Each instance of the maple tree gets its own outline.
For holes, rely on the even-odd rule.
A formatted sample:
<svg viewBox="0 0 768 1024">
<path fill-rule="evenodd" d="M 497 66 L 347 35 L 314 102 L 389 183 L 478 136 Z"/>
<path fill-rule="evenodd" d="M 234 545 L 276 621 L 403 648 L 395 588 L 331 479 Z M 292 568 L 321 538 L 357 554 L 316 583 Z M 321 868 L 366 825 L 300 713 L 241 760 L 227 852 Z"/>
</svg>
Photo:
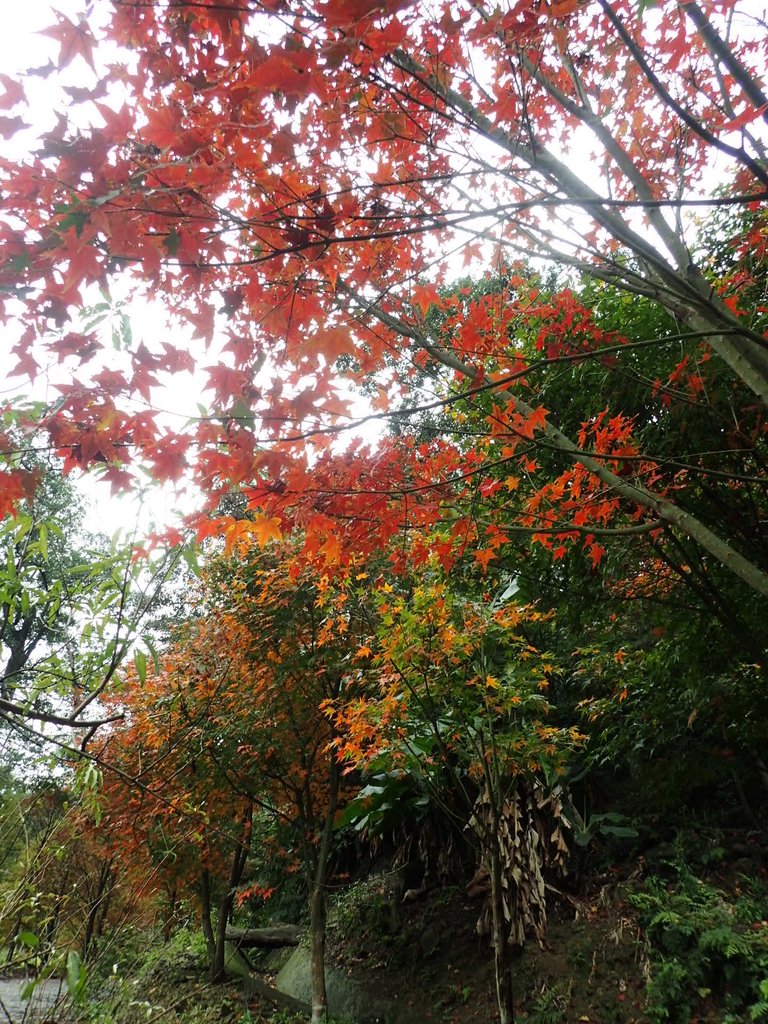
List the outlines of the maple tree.
<svg viewBox="0 0 768 1024">
<path fill-rule="evenodd" d="M 509 600 L 454 594 L 436 566 L 416 585 L 406 578 L 390 582 L 360 565 L 332 574 L 308 567 L 302 539 L 262 549 L 245 535 L 229 555 L 209 556 L 194 614 L 154 671 L 148 666 L 143 683 L 133 680 L 113 700 L 126 706 L 127 725 L 114 730 L 99 758 L 107 773 L 117 767 L 118 776 L 105 782 L 102 826 L 108 844 L 139 878 L 149 870 L 153 883 L 177 894 L 199 883 L 203 928 L 208 940 L 213 978 L 224 972 L 224 944 L 239 884 L 245 884 L 244 899 L 254 888 L 244 881 L 254 809 L 273 816 L 292 845 L 308 892 L 312 959 L 312 1019 L 323 1020 L 327 1014 L 323 974 L 327 877 L 336 829 L 351 820 L 339 811 L 360 786 L 350 770 L 387 764 L 397 772 L 421 762 L 420 770 L 436 779 L 447 771 L 463 809 L 462 827 L 471 822 L 491 884 L 488 931 L 493 933 L 500 1009 L 505 1020 L 513 1020 L 511 948 L 532 932 L 540 939 L 546 926 L 544 872 L 563 861 L 562 810 L 554 776 L 580 735 L 546 720 L 552 711 L 545 694 L 555 665 L 525 634 L 549 617 Z M 212 893 L 223 890 L 215 926 L 211 917 Z M 238 840 L 230 824 L 246 830 Z M 543 827 L 551 840 L 539 842 Z"/>
<path fill-rule="evenodd" d="M 599 360 L 579 361 L 567 359 L 536 368 L 539 398 L 557 410 L 562 428 L 590 443 L 594 450 L 617 453 L 616 469 L 625 480 L 641 462 L 659 486 L 674 493 L 677 506 L 713 530 L 725 520 L 743 552 L 757 565 L 763 560 L 764 536 L 761 521 L 765 512 L 763 414 L 718 362 L 706 358 L 691 340 L 679 339 L 672 351 L 652 352 L 642 340 L 675 329 L 670 317 L 646 299 L 623 297 L 587 281 L 563 289 L 529 270 L 523 287 L 538 294 L 536 314 L 516 328 L 520 349 L 534 360 L 547 343 L 540 311 L 558 308 L 563 327 L 576 337 L 598 331 L 623 342 Z M 524 458 L 511 465 L 505 457 L 508 437 L 499 429 L 485 450 L 488 460 L 481 483 L 475 485 L 473 515 L 485 527 L 486 546 L 474 555 L 484 565 L 501 551 L 505 565 L 533 565 L 536 546 L 550 551 L 552 577 L 559 576 L 555 564 L 574 551 L 573 539 L 582 534 L 588 565 L 602 564 L 608 548 L 613 552 L 608 577 L 616 570 L 626 575 L 626 588 L 650 593 L 654 577 L 671 572 L 749 645 L 752 629 L 743 620 L 751 602 L 746 590 L 738 597 L 740 581 L 729 581 L 723 566 L 705 556 L 691 539 L 670 529 L 661 519 L 628 519 L 616 530 L 619 499 L 611 490 L 593 488 L 587 474 L 577 469 L 561 470 L 556 452 L 527 441 Z M 429 430 L 462 430 L 473 447 L 484 417 L 497 414 L 493 396 L 487 394 L 470 408 L 461 405 Z M 473 286 L 485 301 L 494 301 L 506 282 L 492 279 Z M 728 603 L 708 592 L 719 589 L 732 592 Z M 560 525 L 563 512 L 570 517 L 571 534 Z"/>
<path fill-rule="evenodd" d="M 241 738 L 238 750 L 260 806 L 289 828 L 308 894 L 311 953 L 311 1021 L 325 1021 L 328 1012 L 325 979 L 325 954 L 327 883 L 333 849 L 336 813 L 353 786 L 343 784 L 337 747 L 340 740 L 334 724 L 325 711 L 330 701 L 344 706 L 365 701 L 365 671 L 355 660 L 355 652 L 370 629 L 365 608 L 364 588 L 368 575 L 360 565 L 330 576 L 306 566 L 301 545 L 295 541 L 262 553 L 257 546 L 240 548 L 241 567 L 232 575 L 230 568 L 212 589 L 212 605 L 230 609 L 248 638 L 244 645 L 250 707 L 243 707 L 243 692 L 232 693 L 231 726 Z"/>
<path fill-rule="evenodd" d="M 543 359 L 587 360 L 626 346 L 563 292 L 543 304 L 514 269 L 519 257 L 536 257 L 657 305 L 668 317 L 661 334 L 642 341 L 661 350 L 684 335 L 701 359 L 713 355 L 761 410 L 768 393 L 767 342 L 739 278 L 718 278 L 694 255 L 692 214 L 731 205 L 759 212 L 768 192 L 763 136 L 768 100 L 762 81 L 767 46 L 763 26 L 740 0 L 666 0 L 650 9 L 631 0 L 521 0 L 501 6 L 378 0 L 152 3 L 115 0 L 105 21 L 59 17 L 48 33 L 60 51 L 39 73 L 53 82 L 57 68 L 77 69 L 82 85 L 63 87 L 79 114 L 61 117 L 27 158 L 2 160 L 5 315 L 20 319 L 15 372 L 35 378 L 43 366 L 77 370 L 78 381 L 61 381 L 56 402 L 26 409 L 23 421 L 44 427 L 69 468 L 95 467 L 115 488 L 130 486 L 132 464 L 142 464 L 160 479 L 196 481 L 213 510 L 228 487 L 241 486 L 257 516 L 252 528 L 268 533 L 299 524 L 309 553 L 333 562 L 380 544 L 394 532 L 419 530 L 464 499 L 451 547 L 476 542 L 486 561 L 504 551 L 506 519 L 484 526 L 471 519 L 472 486 L 489 472 L 489 448 L 501 438 L 511 477 L 530 470 L 542 450 L 559 462 L 538 504 L 523 513 L 522 525 L 561 548 L 583 542 L 595 564 L 603 558 L 602 531 L 663 525 L 767 595 L 765 561 L 746 552 L 725 518 L 710 525 L 679 505 L 654 456 L 638 448 L 631 421 L 607 409 L 569 436 L 540 396 L 531 359 L 516 344 L 517 326 L 539 321 Z M 484 434 L 470 450 L 448 439 L 383 441 L 373 455 L 358 445 L 340 456 L 327 447 L 352 416 L 340 379 L 375 390 L 375 415 L 386 416 L 419 373 L 445 369 L 454 377 L 438 403 L 494 395 Z M 118 278 L 135 293 L 161 300 L 171 323 L 190 324 L 201 341 L 222 340 L 207 356 L 169 338 L 125 343 L 121 361 L 106 365 L 100 329 L 78 316 L 94 284 L 108 289 Z M 179 430 L 153 409 L 158 383 L 195 365 L 205 372 L 212 405 Z M 460 258 L 506 272 L 507 286 L 495 301 L 448 298 L 436 287 Z M 26 124 L 25 84 L 5 80 L 3 131 L 11 137 Z M 4 509 L 23 493 L 24 480 L 6 463 Z M 764 247 L 764 225 L 758 216 L 742 243 Z M 717 157 L 731 185 L 723 191 L 707 172 Z M 445 312 L 443 330 L 431 332 L 427 318 L 434 307 Z M 201 521 L 199 531 L 235 529 L 235 523 Z M 696 383 L 691 363 L 678 374 Z"/>
<path fill-rule="evenodd" d="M 654 807 L 665 800 L 699 799 L 706 787 L 741 778 L 748 791 L 765 776 L 760 737 L 765 728 L 763 648 L 765 639 L 762 605 L 724 567 L 707 559 L 689 539 L 665 528 L 645 529 L 641 525 L 597 539 L 605 548 L 596 574 L 590 550 L 562 543 L 555 530 L 531 547 L 529 533 L 516 531 L 505 546 L 502 562 L 526 598 L 556 611 L 558 658 L 571 674 L 559 693 L 559 712 L 572 721 L 588 714 L 590 741 L 584 757 L 598 775 L 622 765 L 627 784 L 638 786 L 638 798 Z M 562 428 L 575 434 L 586 422 L 611 427 L 602 411 L 610 407 L 619 430 L 631 420 L 635 448 L 656 454 L 656 474 L 674 489 L 676 504 L 713 528 L 725 520 L 745 553 L 758 563 L 765 556 L 762 410 L 737 389 L 722 365 L 702 358 L 694 341 L 681 342 L 663 355 L 639 344 L 620 359 L 556 364 L 539 371 L 540 394 L 547 405 L 558 410 Z M 548 513 L 555 464 L 552 454 L 541 450 L 536 471 L 509 476 L 506 466 L 492 467 L 474 505 L 476 518 L 495 524 L 511 522 L 510 508 Z M 570 289 L 570 312 L 583 325 L 586 312 L 603 330 L 620 333 L 632 343 L 663 332 L 665 314 L 655 304 L 584 283 Z M 706 242 L 705 257 L 723 279 L 748 271 L 743 297 L 760 305 L 754 289 L 763 275 L 762 254 L 756 249 L 746 269 L 720 239 L 751 234 L 749 214 Z M 539 319 L 534 318 L 518 336 L 532 351 L 541 339 Z M 544 305 L 558 286 L 531 273 L 526 287 L 537 287 Z M 463 428 L 472 438 L 481 412 L 462 411 Z M 576 491 L 569 496 L 574 520 L 585 515 Z M 473 286 L 492 296 L 501 284 L 492 280 Z M 610 504 L 611 495 L 598 493 L 596 501 Z"/>
<path fill-rule="evenodd" d="M 362 570 L 346 578 L 315 573 L 298 557 L 302 546 L 295 543 L 263 551 L 243 538 L 232 554 L 209 557 L 192 618 L 177 635 L 156 670 L 148 665 L 144 683 L 135 680 L 111 700 L 126 708 L 127 725 L 113 730 L 98 758 L 106 770 L 119 770 L 105 785 L 103 827 L 139 872 L 154 864 L 155 885 L 163 879 L 170 906 L 182 891 L 198 886 L 213 981 L 223 977 L 228 926 L 249 857 L 254 813 L 266 815 L 279 825 L 294 851 L 284 869 L 301 871 L 308 895 L 312 961 L 312 1020 L 324 1020 L 327 1014 L 324 969 L 326 891 L 336 812 L 352 786 L 342 782 L 334 726 L 323 710 L 323 702 L 360 700 L 364 674 L 354 663 L 355 638 L 366 622 L 358 599 L 366 574 Z M 215 892 L 220 893 L 215 923 L 211 917 Z M 241 899 L 262 888 L 246 884 Z"/>
<path fill-rule="evenodd" d="M 506 598 L 491 602 L 488 595 L 463 594 L 432 566 L 417 584 L 404 587 L 381 582 L 377 595 L 377 631 L 375 652 L 365 646 L 358 655 L 371 660 L 380 684 L 379 694 L 364 701 L 329 706 L 333 713 L 345 759 L 371 770 L 417 771 L 435 793 L 450 787 L 464 812 L 460 828 L 471 828 L 479 843 L 481 868 L 478 874 L 488 880 L 491 900 L 477 928 L 492 937 L 499 1018 L 505 1024 L 514 1020 L 512 947 L 524 945 L 527 933 L 543 940 L 547 917 L 544 876 L 562 871 L 568 854 L 558 779 L 573 748 L 585 737 L 548 719 L 553 711 L 546 694 L 556 669 L 551 655 L 532 644 L 529 632 L 549 616 Z"/>
<path fill-rule="evenodd" d="M 106 848 L 114 850 L 137 890 L 154 897 L 165 932 L 170 933 L 179 901 L 188 898 L 198 905 L 213 981 L 222 978 L 225 962 L 225 931 L 247 860 L 254 800 L 247 787 L 238 780 L 236 739 L 212 714 L 214 703 L 227 687 L 240 685 L 245 700 L 245 669 L 236 645 L 243 640 L 226 617 L 222 621 L 204 620 L 183 630 L 158 661 L 147 666 L 143 682 L 129 671 L 125 687 L 109 696 L 108 704 L 123 711 L 125 724 L 112 727 L 92 755 L 103 768 L 101 831 Z M 210 755 L 216 745 L 219 749 L 217 758 Z"/>
<path fill-rule="evenodd" d="M 679 745 L 706 720 L 709 740 L 734 730 L 722 693 L 753 713 L 738 736 L 754 761 L 765 715 L 749 693 L 757 674 L 737 645 L 762 662 L 760 596 L 768 595 L 764 470 L 768 360 L 765 334 L 766 32 L 747 0 L 511 0 L 503 5 L 395 0 L 114 0 L 74 22 L 59 14 L 46 36 L 57 49 L 50 64 L 2 84 L 0 133 L 23 145 L 38 75 L 66 96 L 67 110 L 18 156 L 1 158 L 0 291 L 15 378 L 49 382 L 54 400 L 9 400 L 0 437 L 0 511 L 15 537 L 38 481 L 19 460 L 19 438 L 46 437 L 68 472 L 90 469 L 115 491 L 134 486 L 141 473 L 203 493 L 203 509 L 166 537 L 222 535 L 229 546 L 271 542 L 296 529 L 291 569 L 262 561 L 222 582 L 210 608 L 153 671 L 140 659 L 126 689 L 104 701 L 129 721 L 111 730 L 99 755 L 116 768 L 105 789 L 106 833 L 165 889 L 169 918 L 180 891 L 200 895 L 214 974 L 221 968 L 227 917 L 249 853 L 253 808 L 261 800 L 295 826 L 312 905 L 315 964 L 322 961 L 325 870 L 340 782 L 333 741 L 357 764 L 374 741 L 368 701 L 342 708 L 340 688 L 354 693 L 374 651 L 350 640 L 350 612 L 361 559 L 386 553 L 398 568 L 463 573 L 469 560 L 491 575 L 500 563 L 531 596 L 562 606 L 557 588 L 589 597 L 559 641 L 567 657 L 579 642 L 577 688 L 596 732 L 595 761 L 650 735 Z M 444 686 L 440 703 L 464 740 L 454 751 L 489 789 L 476 819 L 489 861 L 497 860 L 508 776 L 471 744 L 490 734 L 466 726 L 479 706 L 494 729 L 504 720 L 526 752 L 547 738 L 506 687 L 470 687 L 447 627 L 463 617 L 495 637 L 486 598 L 473 609 L 446 585 L 445 593 L 421 591 L 417 617 L 398 603 L 380 660 L 417 693 L 428 668 Z M 671 656 L 661 672 L 649 648 L 655 632 L 680 621 L 634 614 L 635 602 L 689 601 L 700 619 L 732 632 L 712 686 L 680 679 Z M 397 423 L 397 434 L 339 451 L 331 442 L 359 426 L 349 396 L 359 388 L 371 401 L 366 420 Z M 153 329 L 133 337 L 121 304 L 126 293 L 152 303 Z M 206 400 L 178 417 L 163 401 L 174 384 Z M 511 1017 L 508 976 L 501 962 L 500 1002 Z M 433 629 L 437 601 L 455 613 Z M 313 1016 L 324 1015 L 320 969 Z M 462 262 L 474 279 L 451 288 Z M 619 611 L 593 613 L 605 600 L 622 602 Z M 233 487 L 247 509 L 228 507 Z M 439 429 L 419 429 L 432 414 Z"/>
</svg>

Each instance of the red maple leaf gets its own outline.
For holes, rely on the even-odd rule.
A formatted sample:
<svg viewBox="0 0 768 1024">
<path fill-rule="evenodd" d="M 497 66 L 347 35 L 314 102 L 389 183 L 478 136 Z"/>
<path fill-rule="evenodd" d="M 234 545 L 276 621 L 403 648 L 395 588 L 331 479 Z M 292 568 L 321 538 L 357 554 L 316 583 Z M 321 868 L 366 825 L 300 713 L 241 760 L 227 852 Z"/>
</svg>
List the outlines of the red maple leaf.
<svg viewBox="0 0 768 1024">
<path fill-rule="evenodd" d="M 599 565 L 606 553 L 606 549 L 594 540 L 589 546 L 589 557 L 592 563 L 595 568 Z"/>
<path fill-rule="evenodd" d="M 58 24 L 42 30 L 40 34 L 45 35 L 59 42 L 60 46 L 58 61 L 59 68 L 66 67 L 76 56 L 81 56 L 91 68 L 95 69 L 93 58 L 94 40 L 87 23 L 84 19 L 76 23 L 71 21 L 62 14 L 57 12 Z"/>
<path fill-rule="evenodd" d="M 0 136 L 7 140 L 11 138 L 17 132 L 22 130 L 28 127 L 27 123 L 19 116 L 10 117 L 6 116 L 0 116 Z"/>
<path fill-rule="evenodd" d="M 0 82 L 5 90 L 4 94 L 0 97 L 0 108 L 5 109 L 10 109 L 18 103 L 23 102 L 25 98 L 24 88 L 21 82 L 4 74 L 0 74 Z"/>
</svg>

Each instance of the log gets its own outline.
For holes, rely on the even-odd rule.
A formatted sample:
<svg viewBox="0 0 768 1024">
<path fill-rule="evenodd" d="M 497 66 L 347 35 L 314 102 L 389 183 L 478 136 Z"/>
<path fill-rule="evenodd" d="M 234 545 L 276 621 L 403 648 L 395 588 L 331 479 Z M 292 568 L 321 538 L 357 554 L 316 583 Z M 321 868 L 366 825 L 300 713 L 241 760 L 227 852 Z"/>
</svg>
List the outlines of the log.
<svg viewBox="0 0 768 1024">
<path fill-rule="evenodd" d="M 278 948 L 290 946 L 297 946 L 303 929 L 298 926 L 290 924 L 279 924 L 262 928 L 242 928 L 230 925 L 226 930 L 226 940 L 236 945 L 244 947 Z"/>
</svg>

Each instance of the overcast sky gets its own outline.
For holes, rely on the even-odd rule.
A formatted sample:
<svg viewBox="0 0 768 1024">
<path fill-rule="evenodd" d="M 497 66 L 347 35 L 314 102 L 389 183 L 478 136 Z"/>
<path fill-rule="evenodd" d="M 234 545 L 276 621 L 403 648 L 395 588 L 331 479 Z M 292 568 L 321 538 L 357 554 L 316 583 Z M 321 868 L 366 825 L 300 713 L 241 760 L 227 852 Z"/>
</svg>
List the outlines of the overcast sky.
<svg viewBox="0 0 768 1024">
<path fill-rule="evenodd" d="M 78 21 L 89 5 L 85 0 L 17 0 L 12 18 L 8 19 L 0 33 L 0 73 L 16 78 L 26 69 L 44 66 L 58 57 L 59 45 L 55 40 L 41 34 L 42 30 L 56 23 L 56 11 L 74 21 Z M 159 527 L 174 524 L 177 519 L 172 510 L 189 511 L 199 500 L 175 492 L 172 487 L 150 486 L 142 498 L 124 496 L 116 499 L 110 495 L 109 488 L 87 475 L 79 483 L 91 506 L 88 527 L 111 535 L 117 527 L 128 532 L 146 530 L 151 524 Z M 66 95 L 57 91 L 51 79 L 33 75 L 26 83 L 31 106 L 25 116 L 33 126 L 33 132 L 23 132 L 4 144 L 4 155 L 21 158 L 35 145 L 33 137 L 53 127 L 57 116 L 69 104 Z M 55 383 L 65 368 L 54 365 L 39 376 L 33 384 L 23 377 L 6 378 L 6 373 L 17 360 L 7 354 L 16 339 L 7 328 L 0 340 L 0 396 L 27 395 L 46 402 L 58 399 Z M 206 376 L 201 373 L 195 377 L 175 380 L 172 388 L 153 389 L 153 406 L 170 412 L 163 418 L 176 428 L 184 418 L 197 414 L 197 401 L 207 404 L 212 396 L 205 394 Z M 142 339 L 150 346 L 164 334 L 162 310 L 149 310 L 145 304 L 132 302 L 127 310 L 132 323 L 134 343 Z M 66 70 L 62 84 L 83 84 L 83 74 L 92 79 L 92 74 L 78 58 Z M 91 19 L 96 20 L 106 0 L 95 0 L 91 5 Z M 357 415 L 369 411 L 367 404 L 356 397 Z M 379 434 L 379 428 L 370 427 L 363 432 L 370 440 Z M 202 361 L 203 365 L 214 360 L 210 350 Z M 123 291 L 117 282 L 111 282 L 118 294 Z M 179 342 L 178 327 L 173 341 Z M 93 301 L 101 301 L 95 293 Z"/>
<path fill-rule="evenodd" d="M 84 10 L 84 3 L 80 0 L 57 0 L 54 5 L 45 0 L 16 0 L 12 5 L 12 15 L 4 17 L 0 39 L 0 69 L 4 74 L 13 75 L 27 68 L 42 65 L 56 53 L 56 42 L 37 33 L 54 23 L 55 17 L 53 11 L 57 10 L 73 19 Z"/>
<path fill-rule="evenodd" d="M 59 48 L 56 41 L 41 34 L 41 30 L 55 24 L 57 11 L 74 21 L 78 20 L 87 7 L 85 0 L 27 0 L 13 3 L 13 14 L 4 20 L 0 38 L 0 73 L 16 79 L 26 69 L 43 66 L 50 60 L 56 60 Z M 144 529 L 152 518 L 168 522 L 167 507 L 173 503 L 172 495 L 155 492 L 153 499 L 141 502 L 126 498 L 116 500 L 110 496 L 109 489 L 90 478 L 83 478 L 79 483 L 91 506 L 88 521 L 89 528 L 111 534 L 118 528 L 130 532 L 139 524 Z M 55 122 L 55 108 L 66 101 L 51 94 L 51 82 L 37 76 L 28 80 L 28 94 L 33 102 L 25 117 L 39 130 L 45 130 Z M 0 393 L 8 394 L 8 390 L 27 395 L 45 389 L 45 395 L 37 394 L 47 400 L 55 396 L 48 394 L 46 382 L 40 379 L 32 389 L 27 380 L 20 377 L 5 378 L 12 364 L 7 354 L 14 340 L 6 330 L 0 350 Z M 22 133 L 19 137 L 4 143 L 4 154 L 11 157 L 28 143 L 30 133 Z M 73 77 L 77 77 L 78 69 L 73 67 Z"/>
</svg>

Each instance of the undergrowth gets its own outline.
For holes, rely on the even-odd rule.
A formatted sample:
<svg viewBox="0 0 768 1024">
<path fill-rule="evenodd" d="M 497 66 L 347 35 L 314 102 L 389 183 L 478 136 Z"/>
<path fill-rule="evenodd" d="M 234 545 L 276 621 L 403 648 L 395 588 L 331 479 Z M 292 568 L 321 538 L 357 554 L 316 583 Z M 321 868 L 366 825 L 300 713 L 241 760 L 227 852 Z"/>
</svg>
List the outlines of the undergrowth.
<svg viewBox="0 0 768 1024">
<path fill-rule="evenodd" d="M 649 945 L 651 976 L 647 990 L 647 1015 L 654 1024 L 688 1024 L 696 1016 L 708 1015 L 708 1007 L 717 1006 L 723 1009 L 722 1024 L 742 1022 L 768 1022 L 768 887 L 763 880 L 741 876 L 729 892 L 695 876 L 686 865 L 677 863 L 671 880 L 652 876 L 627 898 L 637 910 Z"/>
</svg>

